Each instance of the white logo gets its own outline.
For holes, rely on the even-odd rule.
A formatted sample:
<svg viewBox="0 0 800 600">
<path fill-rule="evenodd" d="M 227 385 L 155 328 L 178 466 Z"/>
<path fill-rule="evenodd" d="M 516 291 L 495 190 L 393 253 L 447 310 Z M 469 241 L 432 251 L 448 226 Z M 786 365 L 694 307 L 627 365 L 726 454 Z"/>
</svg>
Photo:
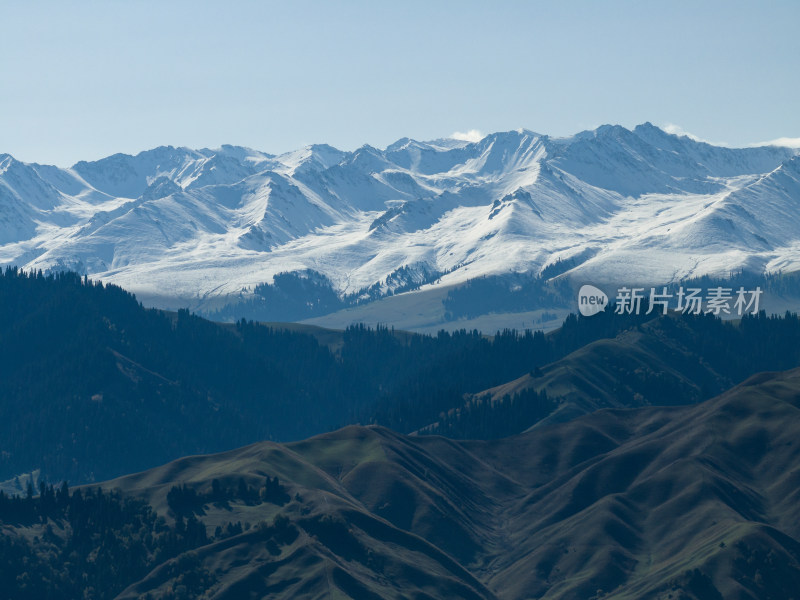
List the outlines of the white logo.
<svg viewBox="0 0 800 600">
<path fill-rule="evenodd" d="M 685 288 L 681 285 L 674 294 L 669 292 L 667 287 L 662 287 L 659 293 L 656 288 L 648 288 L 625 287 L 619 288 L 615 301 L 615 314 L 649 314 L 659 307 L 662 314 L 666 314 L 671 304 L 669 299 L 675 298 L 674 310 L 686 314 L 712 314 L 716 316 L 735 314 L 739 316 L 746 314 L 755 314 L 759 313 L 760 299 L 763 291 L 758 285 L 753 291 L 741 287 L 734 292 L 733 288 L 716 287 L 708 289 L 704 296 L 702 288 Z M 583 294 L 583 289 L 590 286 L 584 286 L 579 293 Z"/>
<path fill-rule="evenodd" d="M 608 296 L 601 290 L 591 285 L 583 285 L 580 289 L 578 295 L 578 304 L 581 315 L 588 317 L 603 311 L 608 303 Z"/>
</svg>

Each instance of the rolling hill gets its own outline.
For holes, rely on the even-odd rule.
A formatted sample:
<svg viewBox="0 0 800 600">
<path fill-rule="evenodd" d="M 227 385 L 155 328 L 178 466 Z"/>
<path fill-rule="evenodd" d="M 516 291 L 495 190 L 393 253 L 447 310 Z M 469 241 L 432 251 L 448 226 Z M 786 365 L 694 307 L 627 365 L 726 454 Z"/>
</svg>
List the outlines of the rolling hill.
<svg viewBox="0 0 800 600">
<path fill-rule="evenodd" d="M 462 404 L 439 415 L 436 421 L 420 428 L 419 433 L 445 435 L 450 437 L 487 439 L 520 433 L 529 427 L 540 427 L 554 423 L 567 421 L 602 408 L 679 405 L 696 403 L 721 393 L 755 372 L 776 368 L 788 368 L 800 363 L 800 358 L 794 340 L 800 338 L 800 324 L 791 313 L 784 317 L 748 316 L 735 324 L 704 316 L 696 317 L 670 313 L 664 316 L 640 322 L 585 344 L 562 358 L 536 368 L 514 380 L 481 392 L 467 395 Z"/>
<path fill-rule="evenodd" d="M 161 528 L 205 526 L 192 547 L 173 555 L 107 596 L 166 598 L 180 597 L 361 598 L 694 598 L 793 598 L 800 584 L 800 551 L 798 522 L 800 370 L 759 374 L 714 399 L 692 406 L 602 410 L 568 422 L 497 441 L 455 441 L 435 436 L 407 437 L 379 427 L 351 427 L 288 445 L 265 442 L 217 455 L 186 457 L 161 467 L 101 484 L 105 496 L 136 499 L 166 518 Z M 59 567 L 59 552 L 75 541 L 69 520 L 52 507 L 49 525 L 4 521 L 5 539 L 27 540 L 39 535 L 29 569 Z M 95 498 L 96 487 L 82 488 L 83 498 Z M 24 501 L 43 511 L 35 499 Z"/>
<path fill-rule="evenodd" d="M 151 467 L 181 456 L 226 450 L 260 440 L 293 441 L 351 424 L 379 424 L 407 434 L 438 422 L 438 432 L 454 437 L 491 439 L 518 433 L 544 419 L 559 420 L 601 407 L 691 403 L 711 397 L 756 371 L 793 368 L 799 364 L 800 323 L 795 315 L 746 317 L 739 325 L 707 316 L 661 317 L 605 313 L 589 318 L 571 316 L 552 334 L 508 331 L 489 337 L 465 331 L 428 336 L 362 326 L 334 332 L 297 325 L 218 324 L 184 312 L 169 313 L 143 308 L 134 297 L 119 288 L 93 283 L 74 274 L 37 275 L 8 270 L 0 276 L 0 481 L 14 488 L 14 477 L 37 472 L 48 481 L 92 482 Z M 480 411 L 464 411 L 465 397 L 481 400 Z M 505 392 L 482 393 L 506 383 Z M 509 407 L 501 402 L 507 394 L 513 401 Z M 524 398 L 526 390 L 540 396 Z M 482 399 L 496 396 L 500 403 Z"/>
</svg>

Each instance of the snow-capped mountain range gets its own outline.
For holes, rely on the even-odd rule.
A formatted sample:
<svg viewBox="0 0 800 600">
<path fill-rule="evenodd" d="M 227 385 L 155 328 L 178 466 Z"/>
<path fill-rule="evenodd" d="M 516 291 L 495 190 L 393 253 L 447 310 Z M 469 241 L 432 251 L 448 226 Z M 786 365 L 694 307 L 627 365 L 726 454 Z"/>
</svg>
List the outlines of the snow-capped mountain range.
<svg viewBox="0 0 800 600">
<path fill-rule="evenodd" d="M 80 162 L 68 169 L 21 162 L 0 153 L 0 264 L 35 269 L 71 269 L 131 290 L 148 303 L 170 308 L 185 306 L 201 310 L 247 296 L 258 284 L 271 282 L 276 273 L 311 270 L 325 275 L 339 294 L 352 294 L 370 287 L 387 292 L 415 276 L 427 289 L 458 284 L 481 275 L 539 271 L 560 260 L 571 260 L 571 276 L 599 282 L 662 283 L 707 273 L 719 274 L 743 267 L 753 271 L 800 270 L 800 161 L 798 150 L 774 146 L 735 149 L 715 146 L 670 134 L 646 122 L 630 131 L 620 126 L 604 126 L 561 139 L 522 130 L 494 133 L 474 143 L 449 139 L 421 142 L 404 138 L 382 150 L 367 145 L 349 153 L 321 144 L 277 156 L 230 145 L 215 150 L 162 147 L 132 156 L 119 154 L 94 162 Z"/>
</svg>

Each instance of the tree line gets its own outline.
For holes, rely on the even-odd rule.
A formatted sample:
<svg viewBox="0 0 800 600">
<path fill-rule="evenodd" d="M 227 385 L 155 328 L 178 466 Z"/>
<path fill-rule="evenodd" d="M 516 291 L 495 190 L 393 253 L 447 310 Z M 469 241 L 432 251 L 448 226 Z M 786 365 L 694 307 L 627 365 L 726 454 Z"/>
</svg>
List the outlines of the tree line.
<svg viewBox="0 0 800 600">
<path fill-rule="evenodd" d="M 25 273 L 9 267 L 0 274 L 0 481 L 41 468 L 46 480 L 97 481 L 156 466 L 185 455 L 221 451 L 261 440 L 292 441 L 355 423 L 383 425 L 402 432 L 412 432 L 436 422 L 465 403 L 465 397 L 512 380 L 559 359 L 595 340 L 610 338 L 660 317 L 653 315 L 616 315 L 612 310 L 587 318 L 571 314 L 555 332 L 505 330 L 488 337 L 473 329 L 419 336 L 383 327 L 352 326 L 339 334 L 336 344 L 322 344 L 312 335 L 242 320 L 234 324 L 217 324 L 182 310 L 175 313 L 143 308 L 134 296 L 117 287 L 91 281 L 72 273 Z M 721 375 L 692 402 L 719 392 L 721 383 L 736 383 L 755 371 L 788 369 L 800 364 L 800 328 L 795 314 L 770 317 L 762 312 L 732 324 L 708 315 L 671 316 L 661 330 L 693 350 L 692 360 L 705 360 Z M 459 422 L 438 431 L 454 437 L 496 437 L 511 432 L 507 420 L 526 427 L 546 413 L 553 399 L 521 397 L 486 406 L 479 404 L 459 413 Z M 656 378 L 643 384 L 655 394 L 663 387 Z"/>
</svg>

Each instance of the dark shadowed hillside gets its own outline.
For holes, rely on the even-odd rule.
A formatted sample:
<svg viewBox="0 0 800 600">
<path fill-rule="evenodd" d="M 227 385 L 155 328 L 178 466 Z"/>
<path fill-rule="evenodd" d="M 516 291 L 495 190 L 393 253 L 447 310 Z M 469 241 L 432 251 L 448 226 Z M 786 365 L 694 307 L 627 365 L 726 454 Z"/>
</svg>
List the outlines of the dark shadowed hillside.
<svg viewBox="0 0 800 600">
<path fill-rule="evenodd" d="M 573 320 L 560 336 L 506 332 L 489 339 L 477 332 L 442 333 L 434 337 L 354 326 L 341 333 L 291 325 L 266 326 L 242 321 L 234 325 L 212 323 L 183 311 L 172 313 L 144 309 L 133 296 L 117 287 L 97 284 L 69 273 L 45 276 L 8 269 L 0 275 L 0 481 L 39 469 L 48 480 L 92 481 L 146 468 L 183 455 L 222 450 L 265 439 L 297 440 L 350 423 L 378 422 L 411 432 L 462 401 L 462 395 L 506 382 L 589 341 L 630 326 L 631 319 L 609 319 L 607 323 L 581 324 Z"/>
<path fill-rule="evenodd" d="M 489 337 L 465 331 L 427 336 L 355 326 L 340 332 L 291 325 L 217 324 L 182 311 L 171 313 L 144 309 L 133 296 L 116 287 L 96 284 L 72 274 L 28 275 L 9 269 L 0 275 L 0 482 L 38 469 L 48 481 L 88 482 L 145 469 L 181 456 L 223 450 L 266 439 L 288 442 L 354 423 L 383 425 L 407 434 L 437 422 L 434 431 L 453 437 L 490 439 L 518 433 L 544 419 L 561 420 L 601 407 L 691 403 L 711 397 L 756 371 L 788 369 L 800 364 L 800 323 L 794 314 L 781 318 L 749 317 L 739 325 L 707 317 L 660 318 L 602 313 L 590 318 L 570 316 L 559 330 L 549 334 L 507 331 Z M 490 395 L 480 392 L 513 382 Z M 465 411 L 465 397 L 474 399 Z"/>
<path fill-rule="evenodd" d="M 85 563 L 73 553 L 69 569 L 63 562 L 85 528 L 95 531 L 100 526 L 71 518 L 69 491 L 44 492 L 40 498 L 2 502 L 5 553 L 30 553 L 27 563 L 9 562 L 29 574 L 6 572 L 8 581 L 30 581 L 31 590 L 61 585 L 87 568 L 99 578 L 117 545 L 125 542 L 142 555 L 140 571 L 108 593 L 96 589 L 92 597 L 213 598 L 450 598 L 785 599 L 795 597 L 800 585 L 800 370 L 762 374 L 705 403 L 686 407 L 601 410 L 569 422 L 498 441 L 457 442 L 434 436 L 407 437 L 382 428 L 352 427 L 292 444 L 261 443 L 221 454 L 180 459 L 162 467 L 102 484 L 104 503 L 128 506 L 103 527 L 102 549 Z M 96 488 L 83 488 L 81 502 L 99 502 Z M 137 527 L 153 530 L 150 536 L 135 534 Z M 14 501 L 17 519 L 7 518 Z M 140 524 L 126 529 L 126 518 Z"/>
<path fill-rule="evenodd" d="M 566 421 L 601 408 L 692 404 L 719 394 L 755 372 L 800 366 L 800 321 L 791 313 L 779 318 L 760 315 L 747 316 L 737 323 L 723 321 L 707 316 L 696 317 L 671 313 L 666 316 L 635 324 L 615 335 L 591 342 L 562 358 L 502 385 L 467 397 L 462 405 L 444 413 L 432 424 L 421 429 L 421 433 L 435 433 L 452 437 L 486 439 L 519 433 L 530 427 Z"/>
</svg>

